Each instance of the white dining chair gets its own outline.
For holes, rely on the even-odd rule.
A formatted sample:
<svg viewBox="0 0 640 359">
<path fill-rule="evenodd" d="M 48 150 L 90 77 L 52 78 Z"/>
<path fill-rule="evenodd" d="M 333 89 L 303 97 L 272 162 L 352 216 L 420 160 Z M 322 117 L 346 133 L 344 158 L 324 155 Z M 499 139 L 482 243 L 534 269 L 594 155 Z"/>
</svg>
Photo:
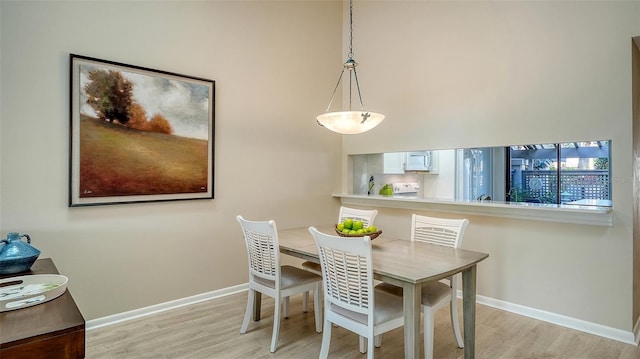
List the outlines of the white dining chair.
<svg viewBox="0 0 640 359">
<path fill-rule="evenodd" d="M 444 280 L 448 283 L 438 282 L 429 282 L 422 285 L 422 309 L 424 316 L 424 351 L 426 359 L 433 359 L 434 321 L 434 313 L 449 302 L 452 327 L 459 348 L 464 348 L 458 317 L 457 300 L 458 276 L 455 275 Z M 469 221 L 465 219 L 449 219 L 430 217 L 412 214 L 411 240 L 456 248 L 461 246 L 465 231 Z M 376 289 L 402 297 L 402 288 L 385 283 L 376 285 Z M 378 347 L 381 343 L 381 338 L 377 337 L 375 342 Z"/>
<path fill-rule="evenodd" d="M 352 208 L 341 206 L 339 211 L 339 215 L 338 222 L 342 222 L 346 219 L 351 219 L 354 221 L 362 221 L 365 228 L 372 225 L 378 213 L 378 210 L 365 210 Z"/>
<path fill-rule="evenodd" d="M 380 292 L 374 289 L 373 280 L 373 265 L 371 241 L 369 236 L 361 237 L 342 237 L 322 233 L 310 226 L 309 231 L 314 238 L 317 246 L 323 275 L 324 317 L 323 335 L 319 358 L 328 358 L 331 338 L 332 323 L 360 335 L 360 352 L 367 352 L 367 358 L 372 359 L 374 355 L 374 338 L 384 333 L 404 325 L 403 308 L 402 298 L 385 292 Z M 365 350 L 365 338 L 367 343 Z"/>
<path fill-rule="evenodd" d="M 285 317 L 289 314 L 285 299 L 294 294 L 314 292 L 314 309 L 316 330 L 319 334 L 322 330 L 321 326 L 322 318 L 320 298 L 322 279 L 319 275 L 293 266 L 285 265 L 280 266 L 279 245 L 276 224 L 273 220 L 265 221 L 248 221 L 238 214 L 237 219 L 241 226 L 248 254 L 249 276 L 248 300 L 243 322 L 240 330 L 241 334 L 246 333 L 253 309 L 255 298 L 255 293 L 259 292 L 275 299 L 274 307 L 273 330 L 270 351 L 276 352 L 281 316 L 281 306 L 285 306 Z M 303 308 L 306 312 L 307 303 L 303 303 Z"/>
<path fill-rule="evenodd" d="M 375 218 L 378 214 L 378 210 L 365 210 L 352 208 L 341 206 L 339 212 L 338 223 L 342 223 L 346 219 L 351 219 L 354 221 L 361 221 L 365 228 L 371 225 L 373 225 Z M 314 262 L 309 261 L 305 261 L 301 265 L 303 269 L 308 270 L 317 274 L 321 275 L 321 269 L 319 264 Z"/>
</svg>

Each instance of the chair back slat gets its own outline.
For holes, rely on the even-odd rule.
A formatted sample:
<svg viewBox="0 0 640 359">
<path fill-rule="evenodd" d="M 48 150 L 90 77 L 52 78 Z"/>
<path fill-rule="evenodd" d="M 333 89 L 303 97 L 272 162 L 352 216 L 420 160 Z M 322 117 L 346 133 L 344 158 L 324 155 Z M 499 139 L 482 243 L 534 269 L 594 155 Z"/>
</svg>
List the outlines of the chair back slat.
<svg viewBox="0 0 640 359">
<path fill-rule="evenodd" d="M 320 262 L 323 274 L 323 282 L 326 304 L 332 304 L 354 312 L 371 315 L 373 306 L 373 279 L 371 246 L 369 236 L 362 238 L 357 237 L 351 238 L 334 236 L 322 233 L 311 226 L 310 230 L 318 247 Z"/>
<path fill-rule="evenodd" d="M 468 224 L 468 219 L 449 219 L 430 217 L 413 214 L 412 221 L 411 240 L 458 248 L 462 245 L 462 241 L 464 237 L 464 233 Z"/>
<path fill-rule="evenodd" d="M 339 214 L 338 223 L 342 222 L 346 219 L 351 219 L 355 221 L 361 221 L 365 227 L 372 225 L 378 213 L 378 210 L 365 210 L 357 209 L 341 206 Z"/>
<path fill-rule="evenodd" d="M 238 215 L 238 220 L 241 226 L 247 250 L 250 274 L 259 277 L 274 281 L 279 278 L 280 270 L 279 247 L 277 236 L 277 229 L 274 221 L 249 221 L 244 219 Z"/>
<path fill-rule="evenodd" d="M 274 242 L 272 237 L 264 234 L 247 230 L 245 233 L 250 259 L 249 263 L 252 270 L 259 273 L 269 276 L 275 276 L 277 268 L 275 256 L 275 249 L 273 244 Z"/>
</svg>

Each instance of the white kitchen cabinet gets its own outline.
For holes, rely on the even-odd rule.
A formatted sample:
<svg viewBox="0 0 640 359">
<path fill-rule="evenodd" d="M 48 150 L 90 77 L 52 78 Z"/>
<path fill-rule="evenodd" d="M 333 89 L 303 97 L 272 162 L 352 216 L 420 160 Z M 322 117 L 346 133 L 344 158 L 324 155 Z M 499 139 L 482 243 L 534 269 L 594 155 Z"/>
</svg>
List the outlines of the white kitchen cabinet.
<svg viewBox="0 0 640 359">
<path fill-rule="evenodd" d="M 404 152 L 394 152 L 392 153 L 374 154 L 368 156 L 368 163 L 369 173 L 374 174 L 405 174 L 404 167 L 406 157 Z"/>
<path fill-rule="evenodd" d="M 383 153 L 383 174 L 404 174 L 405 160 L 406 157 L 404 152 L 395 152 L 391 153 Z"/>
</svg>

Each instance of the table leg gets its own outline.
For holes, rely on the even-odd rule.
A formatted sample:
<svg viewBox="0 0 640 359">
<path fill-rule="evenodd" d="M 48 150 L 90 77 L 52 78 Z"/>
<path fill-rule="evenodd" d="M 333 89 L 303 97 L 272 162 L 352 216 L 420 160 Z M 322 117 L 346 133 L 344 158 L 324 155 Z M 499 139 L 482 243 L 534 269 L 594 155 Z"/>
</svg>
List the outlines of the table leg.
<svg viewBox="0 0 640 359">
<path fill-rule="evenodd" d="M 421 358 L 420 352 L 421 352 L 420 322 L 421 304 L 421 284 L 413 284 L 407 283 L 403 288 L 403 300 L 404 322 L 404 351 L 406 359 L 416 359 Z"/>
<path fill-rule="evenodd" d="M 464 359 L 473 359 L 475 356 L 475 321 L 476 299 L 476 273 L 477 269 L 475 264 L 472 267 L 462 272 L 463 290 L 463 312 L 464 334 Z"/>
<path fill-rule="evenodd" d="M 253 311 L 253 319 L 254 321 L 258 321 L 260 320 L 261 312 L 261 295 L 262 293 L 256 291 L 255 293 L 255 297 Z"/>
</svg>

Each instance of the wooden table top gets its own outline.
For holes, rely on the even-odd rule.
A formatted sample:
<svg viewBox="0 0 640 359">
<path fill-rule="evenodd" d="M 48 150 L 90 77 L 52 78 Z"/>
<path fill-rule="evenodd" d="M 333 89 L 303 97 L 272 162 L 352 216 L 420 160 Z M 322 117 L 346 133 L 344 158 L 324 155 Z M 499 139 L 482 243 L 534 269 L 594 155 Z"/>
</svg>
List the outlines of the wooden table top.
<svg viewBox="0 0 640 359">
<path fill-rule="evenodd" d="M 447 247 L 443 246 L 386 237 L 383 233 L 372 241 L 373 263 L 373 269 L 377 279 L 383 279 L 389 282 L 397 282 L 420 283 L 445 278 L 462 271 L 475 265 L 489 256 L 485 253 Z M 294 256 L 307 260 L 318 262 L 318 251 L 314 240 L 307 227 L 296 228 L 278 231 L 279 244 L 282 252 Z M 319 226 L 315 228 L 322 232 L 335 235 L 334 226 Z"/>
</svg>

